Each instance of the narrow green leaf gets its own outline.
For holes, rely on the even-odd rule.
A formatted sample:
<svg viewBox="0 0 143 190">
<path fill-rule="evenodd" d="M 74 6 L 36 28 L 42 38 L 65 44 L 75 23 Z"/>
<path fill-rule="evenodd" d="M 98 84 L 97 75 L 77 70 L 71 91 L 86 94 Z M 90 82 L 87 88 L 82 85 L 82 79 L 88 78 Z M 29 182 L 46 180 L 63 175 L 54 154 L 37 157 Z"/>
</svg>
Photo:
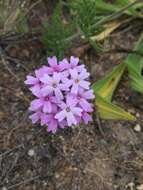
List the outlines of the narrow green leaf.
<svg viewBox="0 0 143 190">
<path fill-rule="evenodd" d="M 129 55 L 125 62 L 127 63 L 128 70 L 131 83 L 132 88 L 137 91 L 141 93 L 143 93 L 143 55 L 140 55 L 136 53 L 137 54 L 133 54 Z M 143 54 L 143 34 L 142 34 L 139 40 L 136 45 L 134 50 L 137 52 L 140 52 L 138 53 Z"/>
<path fill-rule="evenodd" d="M 121 63 L 123 64 L 119 64 L 114 70 L 113 68 L 113 71 L 104 78 L 100 80 L 95 83 L 94 83 L 92 87 L 95 93 L 97 94 L 97 93 L 104 98 L 109 101 L 111 101 L 113 94 L 122 76 L 125 69 L 126 65 L 125 63 Z"/>
<path fill-rule="evenodd" d="M 104 98 L 103 98 L 97 94 L 96 95 L 96 102 L 97 110 L 99 114 L 102 119 L 120 120 L 125 120 L 134 121 L 137 119 L 134 116 L 129 113 L 125 111 L 121 108 L 108 101 Z"/>
<path fill-rule="evenodd" d="M 113 71 L 104 78 L 97 82 L 92 86 L 96 96 L 96 100 L 95 103 L 97 107 L 97 111 L 98 111 L 101 118 L 104 119 L 111 119 L 113 120 L 118 119 L 125 120 L 134 121 L 136 118 L 129 113 L 125 111 L 121 108 L 119 106 L 115 105 L 111 102 L 113 94 L 123 74 L 126 67 L 126 63 L 125 62 L 118 65 L 118 66 L 113 69 Z"/>
</svg>

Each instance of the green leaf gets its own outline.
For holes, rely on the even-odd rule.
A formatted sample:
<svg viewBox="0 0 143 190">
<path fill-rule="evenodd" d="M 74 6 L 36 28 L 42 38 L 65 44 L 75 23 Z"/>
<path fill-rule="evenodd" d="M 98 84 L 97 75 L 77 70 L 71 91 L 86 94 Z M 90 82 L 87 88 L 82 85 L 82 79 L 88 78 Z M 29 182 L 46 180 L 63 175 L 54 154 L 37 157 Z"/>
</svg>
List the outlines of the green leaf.
<svg viewBox="0 0 143 190">
<path fill-rule="evenodd" d="M 116 67 L 112 72 L 103 79 L 97 82 L 92 86 L 96 96 L 96 106 L 101 118 L 106 119 L 116 119 L 131 120 L 135 120 L 136 118 L 121 108 L 117 106 L 112 103 L 111 102 L 113 94 L 121 78 L 126 67 L 127 67 L 129 72 L 129 76 L 131 81 L 132 88 L 138 91 L 139 92 L 143 93 L 143 54 L 143 34 L 142 34 L 139 40 L 136 44 L 134 49 L 135 53 L 133 54 L 128 55 L 128 56 L 124 62 Z"/>
<path fill-rule="evenodd" d="M 115 69 L 114 67 L 113 71 L 104 78 L 100 80 L 95 83 L 94 83 L 92 87 L 95 93 L 98 94 L 104 98 L 109 101 L 111 101 L 113 94 L 122 76 L 125 69 L 126 65 L 125 63 L 121 63 L 123 64 L 119 64 Z"/>
<path fill-rule="evenodd" d="M 136 118 L 127 112 L 125 111 L 121 108 L 108 101 L 104 98 L 97 94 L 96 95 L 96 103 L 95 103 L 97 107 L 97 110 L 99 114 L 102 119 L 120 120 L 124 120 L 135 121 L 136 119 Z"/>
<path fill-rule="evenodd" d="M 136 53 L 130 55 L 128 57 L 125 62 L 127 63 L 128 70 L 131 83 L 132 88 L 137 91 L 141 93 L 143 93 L 143 32 L 142 34 L 134 49 Z M 138 51 L 139 53 L 138 55 L 137 53 Z"/>
<path fill-rule="evenodd" d="M 126 63 L 121 63 L 113 69 L 113 71 L 104 78 L 94 84 L 93 84 L 92 88 L 93 88 L 96 98 L 95 105 L 96 103 L 98 113 L 102 119 L 110 119 L 115 120 L 117 119 L 133 121 L 137 119 L 129 113 L 123 110 L 123 109 L 116 105 L 111 102 L 113 94 L 123 74 L 126 67 Z"/>
</svg>

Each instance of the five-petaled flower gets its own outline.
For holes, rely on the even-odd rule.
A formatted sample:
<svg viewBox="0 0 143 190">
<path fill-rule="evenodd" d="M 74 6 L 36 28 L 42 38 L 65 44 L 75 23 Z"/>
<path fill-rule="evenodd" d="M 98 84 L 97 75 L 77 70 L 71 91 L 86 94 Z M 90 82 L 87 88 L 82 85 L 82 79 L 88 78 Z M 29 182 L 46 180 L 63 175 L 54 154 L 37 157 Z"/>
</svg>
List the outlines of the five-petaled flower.
<svg viewBox="0 0 143 190">
<path fill-rule="evenodd" d="M 59 120 L 60 122 L 64 120 L 65 119 L 66 119 L 68 126 L 76 125 L 77 123 L 76 116 L 77 116 L 81 117 L 82 113 L 82 109 L 80 107 L 76 106 L 77 104 L 77 102 L 72 95 L 67 95 L 66 100 L 66 104 L 65 102 L 61 102 L 59 105 L 59 107 L 63 110 L 59 111 L 60 112 L 55 115 L 55 118 Z"/>
</svg>

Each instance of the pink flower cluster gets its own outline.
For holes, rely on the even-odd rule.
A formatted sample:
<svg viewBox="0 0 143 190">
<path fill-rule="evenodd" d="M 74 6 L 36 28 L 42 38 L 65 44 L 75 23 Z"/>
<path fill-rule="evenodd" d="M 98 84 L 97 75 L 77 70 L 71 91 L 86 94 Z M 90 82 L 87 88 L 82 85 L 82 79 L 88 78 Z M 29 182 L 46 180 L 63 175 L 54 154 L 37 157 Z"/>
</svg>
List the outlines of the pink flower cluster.
<svg viewBox="0 0 143 190">
<path fill-rule="evenodd" d="M 40 121 L 41 125 L 46 125 L 48 126 L 47 130 L 52 132 L 52 134 L 56 132 L 58 128 L 64 128 L 79 124 L 82 120 L 86 124 L 92 120 L 90 114 L 93 110 L 93 106 L 90 102 L 90 100 L 94 99 L 94 95 L 92 90 L 90 88 L 90 82 L 88 81 L 89 75 L 84 65 L 79 65 L 79 59 L 75 57 L 71 56 L 70 61 L 64 59 L 58 62 L 56 57 L 48 57 L 48 66 L 44 66 L 37 70 L 35 70 L 35 76 L 29 75 L 27 77 L 25 84 L 28 85 L 32 93 L 36 98 L 32 101 L 29 110 L 34 112 L 30 117 L 33 123 Z"/>
</svg>

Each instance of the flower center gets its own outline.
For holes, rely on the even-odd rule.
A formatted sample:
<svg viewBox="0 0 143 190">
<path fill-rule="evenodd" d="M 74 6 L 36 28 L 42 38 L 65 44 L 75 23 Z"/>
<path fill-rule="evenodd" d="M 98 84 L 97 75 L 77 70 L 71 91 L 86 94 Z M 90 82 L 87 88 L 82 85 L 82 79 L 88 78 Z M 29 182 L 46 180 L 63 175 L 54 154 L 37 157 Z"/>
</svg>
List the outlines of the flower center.
<svg viewBox="0 0 143 190">
<path fill-rule="evenodd" d="M 56 88 L 58 86 L 56 85 L 58 84 L 54 83 L 52 84 L 53 88 Z"/>
<path fill-rule="evenodd" d="M 76 78 L 75 83 L 79 83 L 80 81 L 81 80 L 77 79 Z"/>
<path fill-rule="evenodd" d="M 49 101 L 49 97 L 47 95 L 44 99 L 45 101 Z"/>
<path fill-rule="evenodd" d="M 80 100 L 81 98 L 80 94 L 79 96 L 78 94 L 77 99 Z"/>
<path fill-rule="evenodd" d="M 70 112 L 71 111 L 70 107 L 67 107 L 66 110 L 68 112 Z"/>
</svg>

